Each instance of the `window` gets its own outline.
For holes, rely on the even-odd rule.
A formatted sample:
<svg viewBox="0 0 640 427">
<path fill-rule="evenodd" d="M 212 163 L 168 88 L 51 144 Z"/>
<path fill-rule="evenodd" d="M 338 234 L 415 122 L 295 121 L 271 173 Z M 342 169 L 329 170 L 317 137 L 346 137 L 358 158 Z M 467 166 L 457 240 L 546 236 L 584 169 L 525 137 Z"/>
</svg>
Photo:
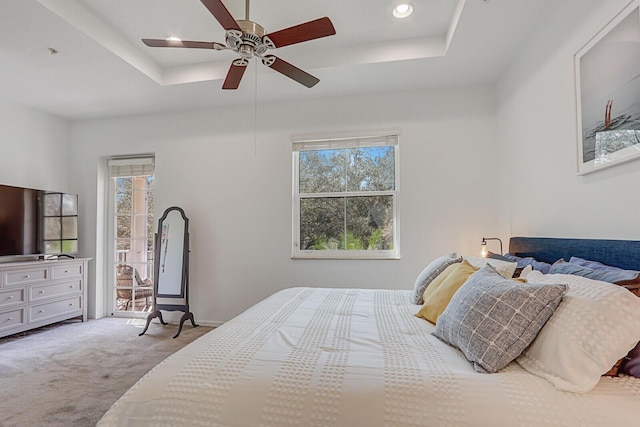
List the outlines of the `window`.
<svg viewBox="0 0 640 427">
<path fill-rule="evenodd" d="M 44 254 L 62 254 L 78 253 L 78 200 L 77 195 L 60 193 L 47 192 L 44 196 L 44 212 L 43 216 L 44 226 Z"/>
<path fill-rule="evenodd" d="M 397 229 L 398 135 L 370 137 L 293 141 L 294 207 L 293 258 L 391 259 L 400 256 Z"/>
</svg>

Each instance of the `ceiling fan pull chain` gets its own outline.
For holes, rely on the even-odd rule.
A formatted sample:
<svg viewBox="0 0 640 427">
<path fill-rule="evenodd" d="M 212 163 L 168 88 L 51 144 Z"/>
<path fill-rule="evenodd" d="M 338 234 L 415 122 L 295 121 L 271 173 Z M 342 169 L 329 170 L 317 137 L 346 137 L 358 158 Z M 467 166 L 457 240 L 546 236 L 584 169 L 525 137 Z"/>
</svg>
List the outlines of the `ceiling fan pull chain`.
<svg viewBox="0 0 640 427">
<path fill-rule="evenodd" d="M 256 61 L 254 68 L 254 78 L 255 82 L 254 89 L 254 157 L 258 156 L 257 155 L 257 117 L 258 109 L 257 105 L 258 101 L 258 65 Z"/>
</svg>

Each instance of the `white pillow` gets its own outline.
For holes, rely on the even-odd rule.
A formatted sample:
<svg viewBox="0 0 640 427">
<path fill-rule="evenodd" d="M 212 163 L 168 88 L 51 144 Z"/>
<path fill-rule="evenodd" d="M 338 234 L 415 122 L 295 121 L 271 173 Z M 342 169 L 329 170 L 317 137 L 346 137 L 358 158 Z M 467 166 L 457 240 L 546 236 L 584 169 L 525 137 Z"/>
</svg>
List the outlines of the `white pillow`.
<svg viewBox="0 0 640 427">
<path fill-rule="evenodd" d="M 457 257 L 456 251 L 440 257 L 429 263 L 419 275 L 416 280 L 414 286 L 413 304 L 424 304 L 423 295 L 426 289 L 437 276 L 439 275 L 449 266 L 456 263 L 462 262 L 462 257 Z"/>
<path fill-rule="evenodd" d="M 463 258 L 474 267 L 479 269 L 483 267 L 487 264 L 491 265 L 499 274 L 508 279 L 512 278 L 515 271 L 517 267 L 517 262 L 509 262 L 495 259 L 479 257 L 469 256 Z"/>
<path fill-rule="evenodd" d="M 519 276 L 519 278 L 524 279 L 526 280 L 529 274 L 530 273 L 534 270 L 533 269 L 532 265 L 526 265 L 522 270 Z"/>
<path fill-rule="evenodd" d="M 623 287 L 574 275 L 556 274 L 544 274 L 534 270 L 527 275 L 527 283 L 554 284 L 561 283 L 569 285 L 569 290 L 556 310 L 533 342 L 517 360 L 526 371 L 550 381 L 557 389 L 580 393 L 589 392 L 599 381 L 601 376 L 607 372 L 618 360 L 626 355 L 640 340 L 640 299 Z"/>
</svg>

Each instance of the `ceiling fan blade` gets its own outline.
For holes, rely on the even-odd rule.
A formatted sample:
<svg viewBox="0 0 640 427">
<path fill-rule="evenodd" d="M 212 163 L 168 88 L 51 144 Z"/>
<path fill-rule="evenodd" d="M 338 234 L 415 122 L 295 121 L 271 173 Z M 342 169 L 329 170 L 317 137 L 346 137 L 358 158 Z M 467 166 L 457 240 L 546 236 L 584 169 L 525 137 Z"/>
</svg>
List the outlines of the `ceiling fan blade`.
<svg viewBox="0 0 640 427">
<path fill-rule="evenodd" d="M 315 86 L 319 81 L 319 79 L 311 75 L 289 63 L 272 55 L 269 55 L 262 58 L 263 64 L 309 88 Z"/>
<path fill-rule="evenodd" d="M 242 31 L 239 25 L 224 5 L 221 0 L 200 0 L 203 4 L 217 20 L 225 30 L 233 30 Z"/>
<path fill-rule="evenodd" d="M 207 49 L 222 50 L 227 49 L 227 46 L 220 43 L 214 42 L 188 41 L 183 41 L 160 39 L 148 39 L 144 38 L 146 39 L 142 39 L 143 43 L 150 47 L 166 47 L 189 48 L 196 48 Z"/>
<path fill-rule="evenodd" d="M 284 29 L 265 35 L 264 38 L 269 40 L 272 42 L 273 46 L 277 48 L 303 42 L 337 34 L 331 21 L 328 17 L 323 17 L 315 20 Z"/>
<path fill-rule="evenodd" d="M 223 85 L 222 89 L 229 90 L 234 90 L 238 88 L 243 75 L 246 70 L 248 63 L 248 61 L 244 59 L 238 59 L 233 61 L 231 66 L 229 69 Z"/>
</svg>

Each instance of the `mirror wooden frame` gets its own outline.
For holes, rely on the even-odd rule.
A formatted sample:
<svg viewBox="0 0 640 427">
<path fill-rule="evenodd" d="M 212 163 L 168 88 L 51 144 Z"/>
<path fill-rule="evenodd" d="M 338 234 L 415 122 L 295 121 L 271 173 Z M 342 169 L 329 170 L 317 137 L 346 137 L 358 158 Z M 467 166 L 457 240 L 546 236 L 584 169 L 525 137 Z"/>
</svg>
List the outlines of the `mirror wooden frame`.
<svg viewBox="0 0 640 427">
<path fill-rule="evenodd" d="M 147 330 L 152 319 L 158 317 L 161 324 L 166 325 L 161 311 L 180 311 L 184 312 L 180 319 L 178 331 L 172 338 L 179 336 L 185 321 L 190 320 L 193 327 L 199 326 L 195 323 L 193 314 L 190 310 L 188 301 L 189 291 L 189 221 L 182 208 L 174 206 L 166 209 L 158 222 L 158 228 L 155 234 L 154 265 L 154 311 L 147 316 L 147 321 L 144 329 L 138 336 L 142 336 Z M 182 246 L 168 244 L 177 240 L 182 237 Z"/>
</svg>

